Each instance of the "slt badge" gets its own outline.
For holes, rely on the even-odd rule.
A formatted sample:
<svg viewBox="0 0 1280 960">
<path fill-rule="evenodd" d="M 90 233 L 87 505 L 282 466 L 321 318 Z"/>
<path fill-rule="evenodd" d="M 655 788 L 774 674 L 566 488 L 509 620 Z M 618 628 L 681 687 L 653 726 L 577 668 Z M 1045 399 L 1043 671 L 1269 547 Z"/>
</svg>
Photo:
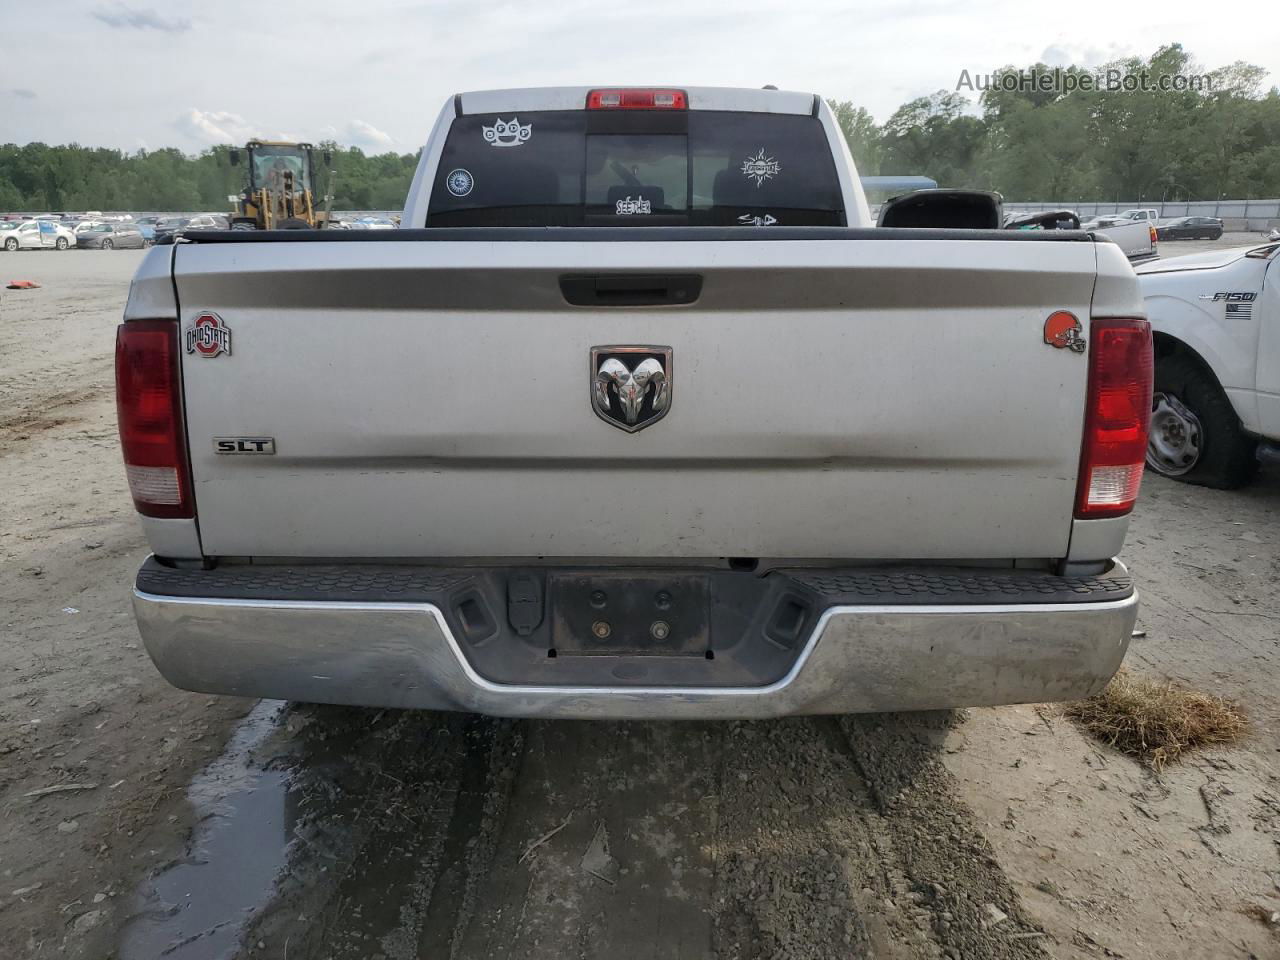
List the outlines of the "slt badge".
<svg viewBox="0 0 1280 960">
<path fill-rule="evenodd" d="M 672 348 L 663 346 L 597 346 L 591 348 L 591 398 L 594 412 L 610 425 L 630 433 L 638 432 L 661 419 L 669 411 L 672 394 Z"/>
</svg>

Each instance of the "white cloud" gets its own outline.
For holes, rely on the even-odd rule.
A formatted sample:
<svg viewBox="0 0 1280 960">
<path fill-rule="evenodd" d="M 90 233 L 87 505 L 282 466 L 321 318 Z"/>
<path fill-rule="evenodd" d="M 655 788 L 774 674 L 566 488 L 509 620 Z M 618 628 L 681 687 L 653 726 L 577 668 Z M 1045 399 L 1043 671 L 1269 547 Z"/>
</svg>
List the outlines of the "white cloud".
<svg viewBox="0 0 1280 960">
<path fill-rule="evenodd" d="M 337 138 L 348 144 L 357 146 L 367 151 L 376 151 L 385 152 L 394 149 L 396 142 L 392 136 L 385 132 L 362 120 L 354 119 L 347 124 L 343 135 Z"/>
<path fill-rule="evenodd" d="M 1102 46 L 1056 43 L 1049 46 L 1040 54 L 1039 61 L 1049 66 L 1066 67 L 1072 65 L 1094 68 L 1121 59 L 1143 53 L 1128 44 L 1113 43 Z M 1156 49 L 1153 44 L 1150 49 L 1144 52 L 1149 56 Z"/>
<path fill-rule="evenodd" d="M 161 32 L 174 33 L 182 33 L 192 29 L 192 20 L 184 17 L 165 17 L 153 9 L 143 8 L 131 8 L 122 3 L 117 2 L 114 6 L 92 10 L 92 16 L 101 22 L 115 29 L 153 29 Z"/>
<path fill-rule="evenodd" d="M 180 131 L 199 143 L 207 145 L 232 143 L 239 144 L 251 139 L 291 140 L 295 138 L 286 133 L 268 130 L 235 113 L 224 111 L 204 111 L 192 106 L 172 124 Z"/>
</svg>

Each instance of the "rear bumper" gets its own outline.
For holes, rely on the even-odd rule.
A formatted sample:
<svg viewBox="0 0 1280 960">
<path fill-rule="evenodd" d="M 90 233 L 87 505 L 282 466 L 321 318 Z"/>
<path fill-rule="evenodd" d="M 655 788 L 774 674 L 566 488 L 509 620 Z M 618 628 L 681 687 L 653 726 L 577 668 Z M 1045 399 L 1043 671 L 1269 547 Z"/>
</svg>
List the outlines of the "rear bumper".
<svg viewBox="0 0 1280 960">
<path fill-rule="evenodd" d="M 1136 615 L 1138 597 L 1129 586 L 1118 599 L 1036 602 L 1034 591 L 1027 602 L 935 603 L 924 585 L 924 595 L 900 596 L 901 602 L 823 603 L 786 674 L 761 685 L 715 686 L 573 685 L 497 682 L 480 674 L 464 652 L 443 603 L 397 599 L 338 600 L 166 595 L 136 588 L 133 604 L 146 649 L 165 678 L 182 689 L 221 694 L 373 706 L 459 710 L 500 716 L 562 718 L 742 718 L 805 714 L 916 710 L 1076 699 L 1099 691 L 1117 670 L 1125 654 Z"/>
</svg>

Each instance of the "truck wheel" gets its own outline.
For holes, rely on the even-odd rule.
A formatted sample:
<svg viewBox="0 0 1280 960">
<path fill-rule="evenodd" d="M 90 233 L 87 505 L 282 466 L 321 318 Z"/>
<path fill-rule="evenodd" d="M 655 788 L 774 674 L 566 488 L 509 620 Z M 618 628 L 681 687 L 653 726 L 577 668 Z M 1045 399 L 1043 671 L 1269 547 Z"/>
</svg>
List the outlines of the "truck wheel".
<svg viewBox="0 0 1280 960">
<path fill-rule="evenodd" d="M 1246 483 L 1258 468 L 1257 440 L 1244 430 L 1228 398 L 1217 383 L 1191 359 L 1181 355 L 1174 355 L 1157 361 L 1150 433 L 1146 463 L 1156 473 L 1184 482 L 1221 489 L 1233 489 Z"/>
</svg>

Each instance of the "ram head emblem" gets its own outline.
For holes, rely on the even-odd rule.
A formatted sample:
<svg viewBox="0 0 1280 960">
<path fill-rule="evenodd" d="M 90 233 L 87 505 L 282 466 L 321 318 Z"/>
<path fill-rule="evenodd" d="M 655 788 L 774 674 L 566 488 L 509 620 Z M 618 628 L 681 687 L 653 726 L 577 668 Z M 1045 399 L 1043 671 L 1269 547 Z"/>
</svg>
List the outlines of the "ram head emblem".
<svg viewBox="0 0 1280 960">
<path fill-rule="evenodd" d="M 596 414 L 612 425 L 628 432 L 637 432 L 662 418 L 670 407 L 672 387 L 671 378 L 671 349 L 667 347 L 639 346 L 592 347 L 592 402 Z"/>
</svg>

